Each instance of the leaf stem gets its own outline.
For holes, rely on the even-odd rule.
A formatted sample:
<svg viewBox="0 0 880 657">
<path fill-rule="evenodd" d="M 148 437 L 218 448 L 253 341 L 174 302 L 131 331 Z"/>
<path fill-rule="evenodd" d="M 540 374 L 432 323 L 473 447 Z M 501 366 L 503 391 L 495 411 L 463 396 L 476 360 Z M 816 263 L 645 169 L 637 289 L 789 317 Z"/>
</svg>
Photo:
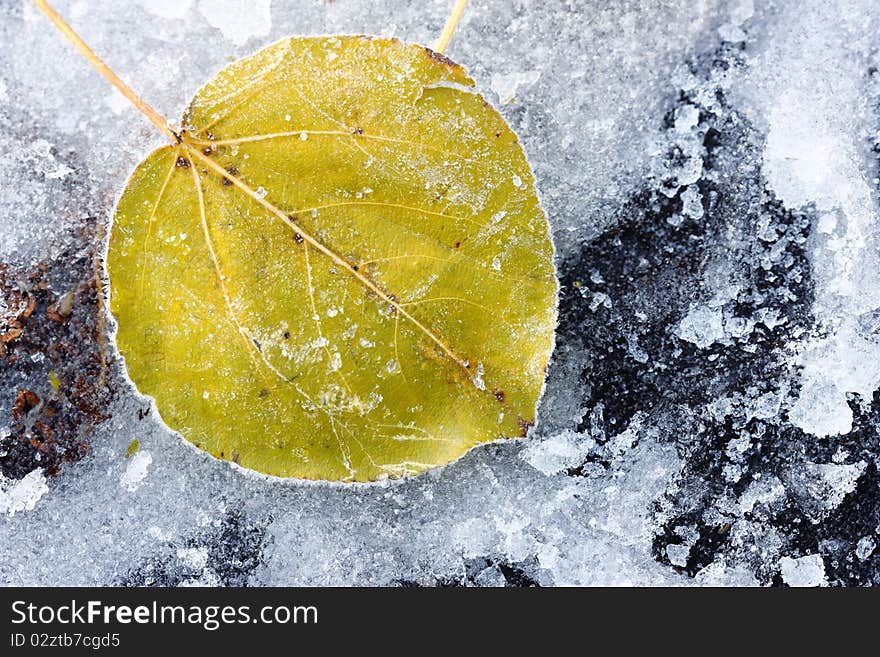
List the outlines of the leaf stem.
<svg viewBox="0 0 880 657">
<path fill-rule="evenodd" d="M 45 0 L 32 0 L 33 4 L 38 8 L 73 45 L 80 54 L 140 111 L 147 118 L 161 131 L 176 143 L 181 141 L 180 135 L 174 130 L 166 119 L 148 104 L 117 75 L 85 42 L 70 26 Z"/>
<path fill-rule="evenodd" d="M 468 0 L 456 0 L 452 13 L 447 21 L 441 34 L 434 48 L 434 51 L 441 54 L 445 51 L 449 44 L 466 7 Z"/>
</svg>

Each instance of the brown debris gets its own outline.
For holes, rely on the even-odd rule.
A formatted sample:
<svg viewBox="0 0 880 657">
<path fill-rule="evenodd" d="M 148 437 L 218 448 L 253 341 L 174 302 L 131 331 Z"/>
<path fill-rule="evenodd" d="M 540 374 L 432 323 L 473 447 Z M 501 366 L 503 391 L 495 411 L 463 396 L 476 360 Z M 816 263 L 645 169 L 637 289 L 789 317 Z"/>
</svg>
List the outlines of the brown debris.
<svg viewBox="0 0 880 657">
<path fill-rule="evenodd" d="M 6 408 L 7 418 L 0 417 L 0 426 L 8 425 L 12 431 L 0 440 L 0 474 L 16 480 L 37 468 L 43 468 L 48 475 L 55 475 L 63 463 L 81 460 L 88 451 L 88 435 L 94 426 L 107 419 L 106 409 L 112 395 L 105 384 L 107 364 L 102 310 L 100 306 L 96 251 L 100 243 L 93 222 L 75 230 L 67 243 L 72 245 L 60 254 L 57 260 L 42 262 L 30 268 L 16 268 L 0 263 L 0 298 L 8 309 L 0 319 L 0 409 Z M 56 296 L 58 289 L 69 291 Z"/>
<path fill-rule="evenodd" d="M 520 432 L 520 437 L 526 437 L 530 428 L 534 426 L 534 421 L 529 421 L 522 418 L 518 418 L 518 424 Z"/>
<path fill-rule="evenodd" d="M 39 405 L 40 399 L 38 395 L 30 390 L 24 389 L 18 391 L 13 405 L 12 416 L 14 420 L 18 420 L 23 416 L 30 412 L 34 408 Z"/>
<path fill-rule="evenodd" d="M 46 311 L 47 318 L 57 322 L 63 322 L 69 317 L 73 309 L 74 293 L 69 292 L 64 295 L 56 302 L 49 305 Z"/>
<path fill-rule="evenodd" d="M 23 330 L 20 326 L 13 326 L 5 331 L 0 337 L 0 342 L 6 343 L 11 341 L 17 338 L 22 334 Z"/>
</svg>

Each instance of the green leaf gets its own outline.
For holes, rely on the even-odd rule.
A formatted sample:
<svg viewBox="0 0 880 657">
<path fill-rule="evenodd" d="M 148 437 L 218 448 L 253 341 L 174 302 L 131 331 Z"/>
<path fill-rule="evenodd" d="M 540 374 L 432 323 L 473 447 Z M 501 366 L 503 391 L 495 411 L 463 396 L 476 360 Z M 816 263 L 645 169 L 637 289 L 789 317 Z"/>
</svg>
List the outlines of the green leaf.
<svg viewBox="0 0 880 657">
<path fill-rule="evenodd" d="M 154 398 L 164 422 L 213 456 L 274 476 L 350 481 L 405 476 L 448 463 L 482 442 L 524 435 L 533 421 L 553 343 L 557 288 L 548 225 L 536 195 L 533 176 L 518 140 L 501 116 L 477 93 L 463 68 L 421 46 L 365 37 L 288 38 L 225 68 L 197 94 L 185 116 L 181 143 L 154 151 L 134 172 L 116 210 L 107 259 L 118 345 L 137 389 Z"/>
</svg>

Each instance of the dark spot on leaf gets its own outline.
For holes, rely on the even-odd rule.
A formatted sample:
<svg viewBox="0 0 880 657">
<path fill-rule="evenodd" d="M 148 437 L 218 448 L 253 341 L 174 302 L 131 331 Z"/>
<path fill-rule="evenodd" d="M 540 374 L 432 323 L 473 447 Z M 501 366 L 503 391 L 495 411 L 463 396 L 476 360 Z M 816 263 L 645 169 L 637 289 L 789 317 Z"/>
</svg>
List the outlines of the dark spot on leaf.
<svg viewBox="0 0 880 657">
<path fill-rule="evenodd" d="M 285 331 L 283 335 L 283 337 L 285 340 L 289 340 L 290 339 L 290 335 L 289 331 Z"/>
<path fill-rule="evenodd" d="M 522 418 L 518 418 L 518 424 L 520 432 L 520 437 L 526 437 L 530 428 L 535 425 L 533 421 L 528 421 Z"/>
<path fill-rule="evenodd" d="M 296 232 L 294 234 L 294 239 L 297 244 L 302 244 L 304 240 L 304 239 L 300 233 Z"/>
<path fill-rule="evenodd" d="M 503 403 L 505 399 L 505 393 L 503 390 L 497 389 L 493 389 L 493 395 L 498 401 Z"/>
<path fill-rule="evenodd" d="M 207 156 L 209 156 L 213 153 L 213 149 L 211 146 L 207 146 L 202 149 L 202 153 Z"/>
<path fill-rule="evenodd" d="M 454 245 L 454 248 L 459 249 L 461 245 L 461 241 L 456 241 Z"/>
<path fill-rule="evenodd" d="M 364 131 L 363 130 L 361 127 L 358 127 L 353 130 L 353 134 L 358 135 L 362 135 Z"/>
<path fill-rule="evenodd" d="M 179 156 L 176 161 L 176 166 L 178 167 L 185 168 L 189 168 L 190 164 L 189 160 L 183 156 Z"/>
<path fill-rule="evenodd" d="M 354 271 L 359 271 L 359 266 L 354 264 L 351 266 Z"/>
<path fill-rule="evenodd" d="M 269 394 L 269 390 L 264 388 L 259 391 L 259 396 L 260 398 L 264 398 L 268 396 Z"/>
</svg>

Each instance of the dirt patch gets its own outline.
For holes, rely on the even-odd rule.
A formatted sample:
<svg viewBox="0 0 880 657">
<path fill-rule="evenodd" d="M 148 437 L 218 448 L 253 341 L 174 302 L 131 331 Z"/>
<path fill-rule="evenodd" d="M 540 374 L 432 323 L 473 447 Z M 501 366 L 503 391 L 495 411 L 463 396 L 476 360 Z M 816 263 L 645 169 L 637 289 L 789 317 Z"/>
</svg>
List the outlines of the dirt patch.
<svg viewBox="0 0 880 657">
<path fill-rule="evenodd" d="M 37 468 L 43 468 L 48 475 L 56 475 L 63 463 L 81 460 L 89 451 L 89 436 L 94 426 L 108 419 L 107 408 L 112 394 L 106 383 L 108 369 L 103 314 L 99 298 L 97 246 L 101 241 L 95 233 L 94 221 L 75 230 L 68 248 L 56 259 L 39 263 L 31 268 L 13 267 L 0 262 L 0 474 L 17 479 Z"/>
</svg>

